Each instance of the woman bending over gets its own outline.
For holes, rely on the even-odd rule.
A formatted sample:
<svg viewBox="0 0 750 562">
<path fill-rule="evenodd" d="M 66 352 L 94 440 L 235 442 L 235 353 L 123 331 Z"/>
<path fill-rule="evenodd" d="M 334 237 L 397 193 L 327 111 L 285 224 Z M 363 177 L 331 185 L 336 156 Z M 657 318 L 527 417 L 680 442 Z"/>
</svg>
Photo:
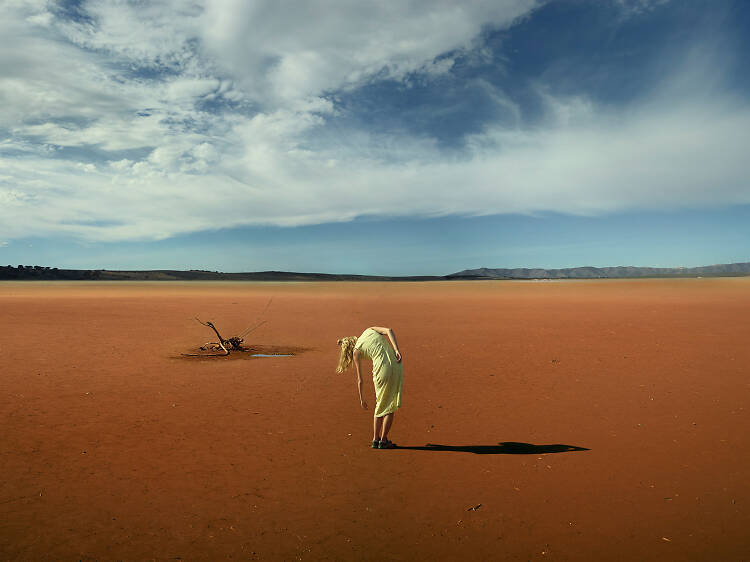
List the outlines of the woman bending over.
<svg viewBox="0 0 750 562">
<path fill-rule="evenodd" d="M 358 337 L 346 337 L 338 340 L 340 354 L 337 372 L 341 373 L 345 371 L 354 363 L 357 376 L 357 386 L 361 405 L 364 410 L 368 407 L 362 392 L 361 358 L 372 360 L 372 372 L 376 395 L 376 403 L 373 422 L 373 435 L 372 448 L 385 449 L 395 448 L 395 444 L 387 438 L 392 425 L 395 411 L 400 407 L 403 378 L 402 358 L 394 332 L 390 328 L 378 327 L 369 327 Z"/>
</svg>

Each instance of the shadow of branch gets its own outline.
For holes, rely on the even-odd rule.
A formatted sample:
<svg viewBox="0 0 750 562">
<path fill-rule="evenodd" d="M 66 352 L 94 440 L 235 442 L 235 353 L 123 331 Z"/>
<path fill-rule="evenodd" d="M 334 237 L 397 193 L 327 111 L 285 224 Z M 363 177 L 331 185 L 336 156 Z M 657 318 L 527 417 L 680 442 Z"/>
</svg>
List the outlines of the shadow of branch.
<svg viewBox="0 0 750 562">
<path fill-rule="evenodd" d="M 464 452 L 476 454 L 538 454 L 559 453 L 581 451 L 588 451 L 588 448 L 561 444 L 537 445 L 519 442 L 501 442 L 496 445 L 449 445 L 431 444 L 429 443 L 424 446 L 398 446 L 397 449 L 408 450 L 433 451 Z"/>
</svg>

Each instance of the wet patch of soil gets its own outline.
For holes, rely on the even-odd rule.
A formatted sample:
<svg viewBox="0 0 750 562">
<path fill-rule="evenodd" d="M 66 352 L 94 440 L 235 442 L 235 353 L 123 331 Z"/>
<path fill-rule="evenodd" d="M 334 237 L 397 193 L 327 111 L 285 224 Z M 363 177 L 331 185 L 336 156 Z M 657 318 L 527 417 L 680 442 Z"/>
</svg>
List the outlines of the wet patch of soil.
<svg viewBox="0 0 750 562">
<path fill-rule="evenodd" d="M 199 347 L 192 349 L 181 355 L 178 358 L 190 360 L 210 360 L 225 359 L 229 360 L 246 359 L 258 359 L 280 357 L 293 357 L 310 350 L 311 348 L 296 346 L 256 345 L 244 346 L 240 350 L 236 349 L 230 349 L 230 355 L 224 355 L 222 351 L 203 350 Z"/>
</svg>

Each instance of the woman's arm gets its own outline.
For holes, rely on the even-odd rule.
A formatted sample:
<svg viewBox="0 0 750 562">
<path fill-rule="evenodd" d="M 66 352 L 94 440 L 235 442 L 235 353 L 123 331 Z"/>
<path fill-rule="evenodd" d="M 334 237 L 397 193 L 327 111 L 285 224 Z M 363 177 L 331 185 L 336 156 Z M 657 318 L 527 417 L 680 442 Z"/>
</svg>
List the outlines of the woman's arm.
<svg viewBox="0 0 750 562">
<path fill-rule="evenodd" d="M 353 353 L 353 360 L 357 376 L 357 384 L 360 402 L 363 409 L 367 409 L 367 404 L 363 397 L 362 388 L 361 363 L 361 358 L 359 350 L 355 349 Z"/>
<path fill-rule="evenodd" d="M 392 329 L 384 327 L 371 327 L 370 329 L 374 330 L 382 335 L 387 336 L 395 352 L 396 358 L 399 363 L 402 358 L 395 335 Z"/>
</svg>

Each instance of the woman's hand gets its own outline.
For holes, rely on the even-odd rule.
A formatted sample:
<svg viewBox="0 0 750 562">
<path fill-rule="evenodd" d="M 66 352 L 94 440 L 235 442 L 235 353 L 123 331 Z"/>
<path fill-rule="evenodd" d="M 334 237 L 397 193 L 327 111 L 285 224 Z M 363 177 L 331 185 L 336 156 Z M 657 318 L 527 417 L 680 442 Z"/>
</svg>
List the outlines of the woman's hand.
<svg viewBox="0 0 750 562">
<path fill-rule="evenodd" d="M 402 357 L 399 351 L 397 349 L 395 352 L 395 356 L 397 360 L 398 363 L 401 363 Z"/>
<path fill-rule="evenodd" d="M 361 404 L 361 407 L 365 410 L 369 409 L 368 408 L 367 402 L 363 399 L 360 400 Z"/>
</svg>

